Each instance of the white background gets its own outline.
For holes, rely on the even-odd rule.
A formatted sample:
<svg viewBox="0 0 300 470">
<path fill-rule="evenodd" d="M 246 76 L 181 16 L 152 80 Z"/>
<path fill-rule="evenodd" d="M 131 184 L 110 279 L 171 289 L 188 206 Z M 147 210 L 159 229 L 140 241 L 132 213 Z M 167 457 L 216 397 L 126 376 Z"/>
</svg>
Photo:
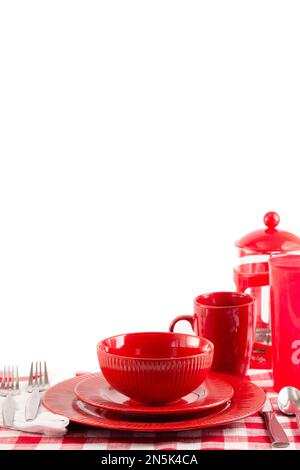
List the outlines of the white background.
<svg viewBox="0 0 300 470">
<path fill-rule="evenodd" d="M 245 233 L 261 227 L 264 212 L 277 209 L 281 216 L 281 227 L 300 234 L 299 162 L 300 146 L 300 1 L 246 1 L 165 1 L 12 0 L 0 2 L 0 224 L 0 310 L 1 314 L 0 363 L 17 362 L 25 374 L 31 360 L 47 358 L 50 369 L 97 370 L 96 342 L 104 337 L 129 331 L 166 330 L 171 319 L 178 314 L 191 313 L 193 297 L 207 291 L 233 288 L 234 241 Z"/>
</svg>

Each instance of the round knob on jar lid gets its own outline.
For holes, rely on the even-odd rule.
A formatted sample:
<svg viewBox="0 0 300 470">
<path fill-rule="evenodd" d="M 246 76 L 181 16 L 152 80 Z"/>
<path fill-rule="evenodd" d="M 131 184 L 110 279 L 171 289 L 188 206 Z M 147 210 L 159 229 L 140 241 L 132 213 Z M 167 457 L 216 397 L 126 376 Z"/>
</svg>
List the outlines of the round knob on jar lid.
<svg viewBox="0 0 300 470">
<path fill-rule="evenodd" d="M 280 221 L 280 217 L 279 214 L 273 211 L 269 211 L 271 212 L 266 213 L 264 217 L 264 222 L 268 229 L 273 229 L 278 225 Z"/>
</svg>

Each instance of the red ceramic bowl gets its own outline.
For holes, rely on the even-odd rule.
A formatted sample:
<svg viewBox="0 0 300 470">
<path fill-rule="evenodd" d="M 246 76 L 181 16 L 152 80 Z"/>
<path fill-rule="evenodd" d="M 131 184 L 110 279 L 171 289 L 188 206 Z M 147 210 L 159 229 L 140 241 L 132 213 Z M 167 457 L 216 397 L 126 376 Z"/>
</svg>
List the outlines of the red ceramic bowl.
<svg viewBox="0 0 300 470">
<path fill-rule="evenodd" d="M 188 394 L 200 385 L 208 374 L 212 363 L 214 348 L 213 344 L 208 340 L 192 335 L 169 332 L 146 332 L 144 333 L 131 333 L 108 338 L 100 342 L 97 346 L 98 361 L 103 374 L 106 379 L 115 389 L 136 401 L 156 404 L 174 401 Z"/>
</svg>

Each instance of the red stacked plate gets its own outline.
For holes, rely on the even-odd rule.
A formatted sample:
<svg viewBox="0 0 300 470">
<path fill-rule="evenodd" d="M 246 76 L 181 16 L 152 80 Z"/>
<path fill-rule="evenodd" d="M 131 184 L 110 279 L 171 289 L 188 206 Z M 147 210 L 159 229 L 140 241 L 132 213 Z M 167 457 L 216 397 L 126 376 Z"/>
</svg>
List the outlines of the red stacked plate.
<svg viewBox="0 0 300 470">
<path fill-rule="evenodd" d="M 47 391 L 44 397 L 44 404 L 51 411 L 65 416 L 74 422 L 94 427 L 130 431 L 157 432 L 190 430 L 222 425 L 244 418 L 260 410 L 265 402 L 265 393 L 247 379 L 229 375 L 209 372 L 213 355 L 213 345 L 209 341 L 195 336 L 173 333 L 137 333 L 109 338 L 99 343 L 97 351 L 101 369 L 103 373 L 91 374 L 70 379 L 55 385 Z"/>
<path fill-rule="evenodd" d="M 265 400 L 265 394 L 261 389 L 246 379 L 223 374 L 211 373 L 202 386 L 175 403 L 162 406 L 160 414 L 158 407 L 149 406 L 132 401 L 112 388 L 99 373 L 86 376 L 81 376 L 67 380 L 51 387 L 44 396 L 44 405 L 52 412 L 66 416 L 71 421 L 89 426 L 127 431 L 159 432 L 180 431 L 205 428 L 222 425 L 244 418 L 255 413 L 261 409 Z"/>
</svg>

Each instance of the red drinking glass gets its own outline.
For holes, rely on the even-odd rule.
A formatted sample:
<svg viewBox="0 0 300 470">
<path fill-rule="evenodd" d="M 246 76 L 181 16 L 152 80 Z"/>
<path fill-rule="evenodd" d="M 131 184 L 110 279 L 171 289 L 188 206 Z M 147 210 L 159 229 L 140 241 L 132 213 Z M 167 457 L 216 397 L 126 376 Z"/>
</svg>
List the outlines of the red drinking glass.
<svg viewBox="0 0 300 470">
<path fill-rule="evenodd" d="M 270 258 L 270 288 L 271 310 L 272 344 L 274 389 L 278 391 L 285 386 L 294 386 L 300 389 L 300 255 L 287 255 Z"/>
<path fill-rule="evenodd" d="M 169 329 L 173 332 L 176 322 L 183 320 L 189 321 L 196 335 L 209 339 L 215 346 L 212 370 L 227 373 L 244 376 L 247 372 L 251 356 L 254 338 L 254 301 L 253 297 L 245 293 L 231 292 L 215 292 L 198 296 L 194 301 L 194 315 L 185 315 L 175 318 L 171 324 Z"/>
</svg>

